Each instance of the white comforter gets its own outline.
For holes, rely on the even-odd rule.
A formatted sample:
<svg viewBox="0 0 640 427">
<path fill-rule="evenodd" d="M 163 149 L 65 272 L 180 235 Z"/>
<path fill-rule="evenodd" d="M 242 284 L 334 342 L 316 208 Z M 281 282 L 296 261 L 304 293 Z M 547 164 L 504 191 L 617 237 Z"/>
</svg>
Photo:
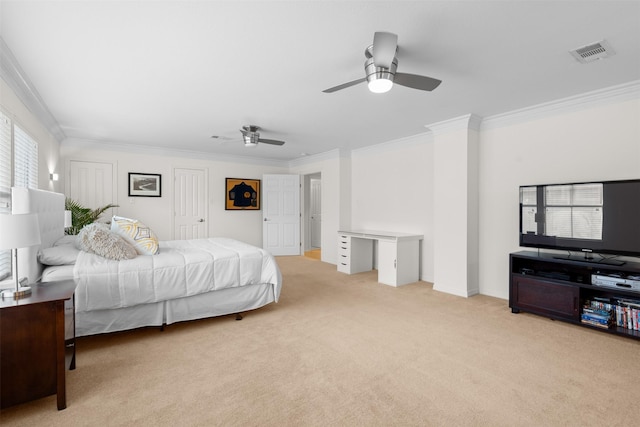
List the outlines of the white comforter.
<svg viewBox="0 0 640 427">
<path fill-rule="evenodd" d="M 274 288 L 275 299 L 278 300 L 282 283 L 282 276 L 273 256 L 260 248 L 227 238 L 209 238 L 205 239 L 165 241 L 160 243 L 160 249 L 158 255 L 148 256 L 141 255 L 131 260 L 115 261 L 81 251 L 74 268 L 74 277 L 77 283 L 76 295 L 76 311 L 86 311 L 126 307 L 169 300 L 227 288 L 258 284 L 271 283 Z"/>
</svg>

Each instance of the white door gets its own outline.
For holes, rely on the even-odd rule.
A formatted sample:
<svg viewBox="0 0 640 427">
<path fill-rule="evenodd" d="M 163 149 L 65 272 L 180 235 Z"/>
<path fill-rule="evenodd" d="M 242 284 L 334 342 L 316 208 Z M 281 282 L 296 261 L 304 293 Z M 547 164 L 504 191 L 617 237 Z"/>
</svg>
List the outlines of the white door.
<svg viewBox="0 0 640 427">
<path fill-rule="evenodd" d="M 207 177 L 206 170 L 200 169 L 180 169 L 176 168 L 174 171 L 174 239 L 181 240 L 203 238 L 208 237 L 206 220 L 208 216 L 207 207 Z"/>
<path fill-rule="evenodd" d="M 92 162 L 71 160 L 69 163 L 69 174 L 66 183 L 68 197 L 72 199 L 87 208 L 94 209 L 110 204 L 115 203 L 116 198 L 114 192 L 114 165 L 110 163 Z"/>
<path fill-rule="evenodd" d="M 263 176 L 262 190 L 263 204 L 263 248 L 275 256 L 282 255 L 300 255 L 300 175 L 269 174 Z"/>
<path fill-rule="evenodd" d="M 321 248 L 321 223 L 322 219 L 321 208 L 321 179 L 310 179 L 310 234 L 311 247 L 316 248 Z"/>
</svg>

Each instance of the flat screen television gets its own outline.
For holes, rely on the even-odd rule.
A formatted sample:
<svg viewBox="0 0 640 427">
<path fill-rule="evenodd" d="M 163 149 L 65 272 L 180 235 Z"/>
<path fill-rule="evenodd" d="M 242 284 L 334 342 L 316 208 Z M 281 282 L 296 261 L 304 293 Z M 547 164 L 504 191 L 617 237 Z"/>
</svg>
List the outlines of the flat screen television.
<svg viewBox="0 0 640 427">
<path fill-rule="evenodd" d="M 630 180 L 520 186 L 520 246 L 569 251 L 565 258 L 583 259 L 593 262 L 616 263 L 611 257 L 594 257 L 593 254 L 607 254 L 640 257 L 640 179 Z M 581 254 L 571 254 L 572 250 Z"/>
</svg>

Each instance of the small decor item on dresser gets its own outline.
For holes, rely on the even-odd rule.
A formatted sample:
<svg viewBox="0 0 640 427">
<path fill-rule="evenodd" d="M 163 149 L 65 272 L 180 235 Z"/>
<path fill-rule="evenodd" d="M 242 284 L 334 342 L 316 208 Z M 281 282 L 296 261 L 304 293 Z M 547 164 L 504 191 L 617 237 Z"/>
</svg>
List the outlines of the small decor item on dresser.
<svg viewBox="0 0 640 427">
<path fill-rule="evenodd" d="M 161 197 L 161 174 L 131 173 L 128 174 L 129 178 L 128 195 L 131 197 Z"/>
<path fill-rule="evenodd" d="M 225 207 L 226 210 L 260 210 L 260 180 L 255 179 L 226 178 L 226 183 L 225 192 L 226 196 Z"/>
</svg>

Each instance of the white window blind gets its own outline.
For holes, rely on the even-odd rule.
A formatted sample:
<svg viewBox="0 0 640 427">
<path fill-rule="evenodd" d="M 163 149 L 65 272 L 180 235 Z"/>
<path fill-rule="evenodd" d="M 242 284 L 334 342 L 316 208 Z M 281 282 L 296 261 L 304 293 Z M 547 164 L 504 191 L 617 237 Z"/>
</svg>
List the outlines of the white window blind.
<svg viewBox="0 0 640 427">
<path fill-rule="evenodd" d="M 25 132 L 19 127 L 14 124 L 14 186 L 19 187 L 33 188 L 38 189 L 38 144 Z"/>
<path fill-rule="evenodd" d="M 12 167 L 11 166 L 11 122 L 7 116 L 0 112 L 0 214 L 5 214 L 10 212 L 10 198 L 11 176 Z M 11 250 L 0 250 L 0 281 L 11 275 Z"/>
<path fill-rule="evenodd" d="M 603 187 L 602 183 L 590 184 L 562 185 L 547 187 L 545 192 L 546 228 L 546 234 L 552 236 L 598 240 L 602 240 L 603 226 Z"/>
</svg>

